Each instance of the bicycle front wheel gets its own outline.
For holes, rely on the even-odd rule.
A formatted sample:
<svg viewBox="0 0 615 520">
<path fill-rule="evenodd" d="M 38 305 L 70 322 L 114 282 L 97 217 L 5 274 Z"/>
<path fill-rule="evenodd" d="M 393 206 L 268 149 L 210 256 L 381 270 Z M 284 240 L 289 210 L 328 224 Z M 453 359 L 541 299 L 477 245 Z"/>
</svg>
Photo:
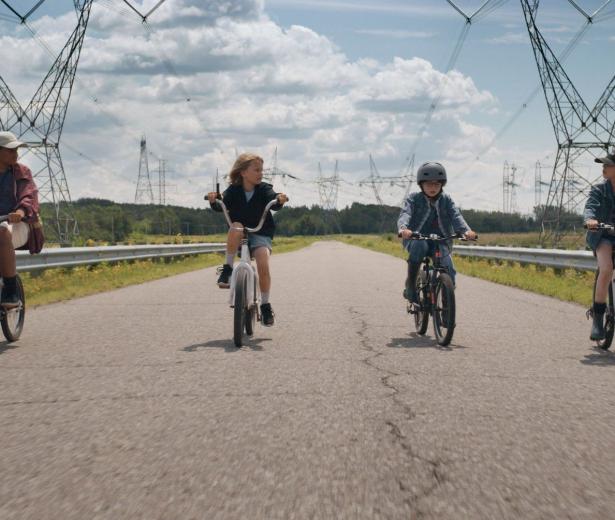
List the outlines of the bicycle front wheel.
<svg viewBox="0 0 615 520">
<path fill-rule="evenodd" d="M 246 313 L 247 277 L 247 273 L 243 270 L 236 273 L 234 300 L 234 335 L 233 337 L 235 346 L 239 348 L 242 346 L 243 334 L 246 318 Z"/>
<path fill-rule="evenodd" d="M 1 310 L 0 323 L 4 336 L 8 342 L 13 342 L 19 339 L 22 332 L 25 318 L 25 296 L 22 282 L 18 274 L 16 280 L 17 288 L 17 292 L 19 299 L 19 305 L 14 308 Z"/>
<path fill-rule="evenodd" d="M 448 345 L 452 339 L 455 326 L 455 302 L 454 285 L 450 276 L 445 273 L 441 273 L 438 278 L 435 289 L 435 302 L 432 308 L 432 314 L 434 330 L 436 337 L 437 343 L 442 346 Z"/>
<path fill-rule="evenodd" d="M 602 340 L 596 340 L 596 345 L 603 350 L 608 350 L 611 346 L 613 341 L 615 330 L 615 319 L 613 295 L 613 284 L 610 282 L 608 293 L 608 303 L 604 319 L 605 338 Z M 595 292 L 599 271 L 597 268 L 595 276 L 592 301 L 595 299 Z"/>
<path fill-rule="evenodd" d="M 426 289 L 427 283 L 427 275 L 422 265 L 418 274 L 415 286 L 416 293 L 419 304 L 414 306 L 414 318 L 416 331 L 419 335 L 423 335 L 427 332 L 429 317 L 427 295 Z"/>
</svg>

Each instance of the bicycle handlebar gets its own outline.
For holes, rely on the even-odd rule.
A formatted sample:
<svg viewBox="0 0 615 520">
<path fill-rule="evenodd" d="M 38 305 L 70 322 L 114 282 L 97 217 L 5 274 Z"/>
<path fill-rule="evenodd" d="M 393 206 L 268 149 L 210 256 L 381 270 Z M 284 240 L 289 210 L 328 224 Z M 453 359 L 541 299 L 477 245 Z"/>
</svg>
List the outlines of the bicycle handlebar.
<svg viewBox="0 0 615 520">
<path fill-rule="evenodd" d="M 602 223 L 598 223 L 598 225 L 594 228 L 589 228 L 586 223 L 585 224 L 584 222 L 583 227 L 589 230 L 597 230 L 601 229 L 608 230 L 615 230 L 615 225 L 613 225 Z"/>
<path fill-rule="evenodd" d="M 471 241 L 473 242 L 478 240 L 478 235 L 477 233 L 476 238 L 472 239 L 465 238 L 462 234 L 457 233 L 453 235 L 444 237 L 436 234 L 423 235 L 423 234 L 417 232 L 413 232 L 409 240 L 425 240 L 440 241 L 444 241 L 452 239 L 458 239 L 462 241 Z M 401 237 L 401 232 L 398 232 L 398 236 Z"/>
<path fill-rule="evenodd" d="M 266 205 L 260 220 L 258 224 L 255 228 L 250 228 L 244 225 L 244 228 L 247 232 L 254 233 L 258 232 L 262 227 L 269 210 L 278 202 L 277 198 L 273 199 Z M 232 227 L 232 222 L 227 208 L 222 200 L 218 199 L 216 202 L 219 204 L 222 209 L 224 215 L 229 227 Z"/>
</svg>

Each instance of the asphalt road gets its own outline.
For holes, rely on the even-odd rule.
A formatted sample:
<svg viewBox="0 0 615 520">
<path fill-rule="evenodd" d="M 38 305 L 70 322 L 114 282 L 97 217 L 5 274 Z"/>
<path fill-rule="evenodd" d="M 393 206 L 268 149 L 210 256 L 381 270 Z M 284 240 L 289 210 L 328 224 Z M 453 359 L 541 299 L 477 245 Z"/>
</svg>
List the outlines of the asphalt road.
<svg viewBox="0 0 615 520">
<path fill-rule="evenodd" d="M 458 324 L 451 348 L 437 348 L 430 325 L 427 336 L 417 338 L 401 297 L 405 265 L 400 259 L 333 242 L 321 242 L 300 251 L 272 257 L 275 328 L 257 327 L 254 339 L 238 351 L 232 344 L 232 313 L 227 304 L 228 293 L 215 287 L 215 271 L 210 269 L 28 311 L 25 334 L 17 344 L 0 346 L 0 519 L 302 519 L 315 518 L 476 519 L 613 518 L 615 514 L 615 356 L 596 351 L 588 340 L 589 326 L 582 307 L 459 275 L 457 282 Z"/>
</svg>

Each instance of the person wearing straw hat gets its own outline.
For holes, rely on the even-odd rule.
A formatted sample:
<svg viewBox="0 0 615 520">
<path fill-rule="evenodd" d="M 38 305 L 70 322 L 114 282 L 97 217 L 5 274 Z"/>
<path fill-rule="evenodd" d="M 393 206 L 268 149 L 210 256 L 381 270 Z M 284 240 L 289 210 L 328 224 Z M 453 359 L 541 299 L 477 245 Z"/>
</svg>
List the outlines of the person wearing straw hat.
<svg viewBox="0 0 615 520">
<path fill-rule="evenodd" d="M 18 140 L 12 132 L 2 131 L 0 135 L 0 215 L 8 215 L 8 220 L 0 224 L 0 274 L 3 279 L 3 285 L 0 297 L 0 304 L 6 308 L 17 307 L 19 303 L 16 284 L 16 262 L 15 249 L 27 247 L 30 231 L 29 222 L 37 221 L 39 208 L 38 197 L 38 190 L 33 180 L 31 171 L 28 167 L 18 162 L 18 149 L 29 145 Z"/>
</svg>

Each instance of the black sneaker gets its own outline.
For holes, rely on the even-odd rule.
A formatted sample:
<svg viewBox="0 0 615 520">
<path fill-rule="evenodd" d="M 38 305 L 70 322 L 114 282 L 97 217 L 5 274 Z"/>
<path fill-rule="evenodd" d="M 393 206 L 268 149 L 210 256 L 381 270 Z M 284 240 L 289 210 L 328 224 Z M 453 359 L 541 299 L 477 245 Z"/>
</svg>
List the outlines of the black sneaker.
<svg viewBox="0 0 615 520">
<path fill-rule="evenodd" d="M 232 266 L 226 264 L 222 265 L 224 266 L 218 268 L 217 271 L 220 275 L 217 281 L 218 288 L 229 288 L 230 286 L 229 280 L 233 270 Z"/>
<path fill-rule="evenodd" d="M 20 302 L 17 292 L 16 288 L 10 289 L 3 285 L 1 293 L 0 303 L 3 307 L 8 308 L 14 308 L 19 306 Z"/>
<path fill-rule="evenodd" d="M 405 288 L 403 291 L 403 297 L 407 300 L 412 303 L 419 304 L 419 300 L 416 291 L 410 288 Z"/>
<path fill-rule="evenodd" d="M 275 315 L 271 306 L 271 304 L 267 303 L 260 306 L 261 314 L 261 321 L 264 326 L 270 326 L 274 325 L 274 317 Z"/>
</svg>

